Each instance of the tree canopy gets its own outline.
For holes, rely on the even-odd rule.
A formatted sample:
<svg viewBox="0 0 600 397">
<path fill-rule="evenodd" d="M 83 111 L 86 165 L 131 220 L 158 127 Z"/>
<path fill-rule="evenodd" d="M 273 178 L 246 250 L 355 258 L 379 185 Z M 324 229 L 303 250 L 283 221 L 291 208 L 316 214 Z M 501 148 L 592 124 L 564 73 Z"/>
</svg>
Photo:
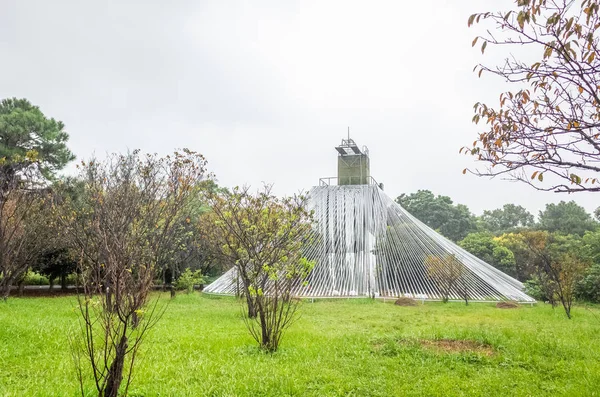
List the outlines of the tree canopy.
<svg viewBox="0 0 600 397">
<path fill-rule="evenodd" d="M 531 227 L 534 223 L 534 216 L 522 206 L 513 204 L 505 204 L 502 208 L 491 210 L 485 210 L 481 218 L 487 230 L 493 233 L 503 233 L 515 229 L 525 227 Z"/>
<path fill-rule="evenodd" d="M 459 244 L 460 246 L 479 258 L 495 267 L 512 276 L 516 276 L 515 261 L 515 257 L 512 251 L 499 243 L 497 239 L 495 239 L 493 235 L 486 233 L 471 233 L 462 240 Z"/>
<path fill-rule="evenodd" d="M 420 190 L 409 195 L 403 194 L 396 198 L 396 202 L 398 203 L 412 215 L 430 227 L 438 231 L 446 237 L 454 241 L 459 241 L 468 234 L 476 229 L 475 219 L 469 210 L 467 206 L 460 204 L 455 205 L 449 196 L 434 195 L 430 190 Z"/>
<path fill-rule="evenodd" d="M 515 7 L 505 12 L 487 12 L 471 15 L 467 22 L 469 26 L 478 23 L 487 24 L 487 34 L 475 37 L 472 44 L 480 46 L 482 54 L 490 44 L 509 51 L 518 48 L 517 55 L 507 53 L 506 61 L 496 66 L 479 65 L 475 68 L 480 76 L 489 72 L 499 76 L 515 88 L 499 94 L 499 101 L 496 106 L 478 102 L 474 106 L 473 121 L 483 127 L 473 143 L 460 149 L 486 164 L 485 170 L 476 169 L 471 172 L 481 176 L 501 176 L 523 182 L 539 190 L 562 192 L 600 191 L 598 155 L 600 155 L 600 66 L 598 30 L 600 26 L 600 0 L 571 1 L 518 0 Z M 531 55 L 526 62 L 518 54 L 525 54 Z"/>
<path fill-rule="evenodd" d="M 9 178 L 22 171 L 33 166 L 45 178 L 52 178 L 58 170 L 62 169 L 67 163 L 76 157 L 66 146 L 69 136 L 64 130 L 64 124 L 52 118 L 47 118 L 38 107 L 31 104 L 28 100 L 12 98 L 0 101 L 0 178 Z"/>
<path fill-rule="evenodd" d="M 575 234 L 581 236 L 587 231 L 595 230 L 599 226 L 592 218 L 588 212 L 574 201 L 566 202 L 562 201 L 557 204 L 547 204 L 544 211 L 540 211 L 539 216 L 539 228 L 551 232 L 559 232 L 565 234 Z"/>
</svg>

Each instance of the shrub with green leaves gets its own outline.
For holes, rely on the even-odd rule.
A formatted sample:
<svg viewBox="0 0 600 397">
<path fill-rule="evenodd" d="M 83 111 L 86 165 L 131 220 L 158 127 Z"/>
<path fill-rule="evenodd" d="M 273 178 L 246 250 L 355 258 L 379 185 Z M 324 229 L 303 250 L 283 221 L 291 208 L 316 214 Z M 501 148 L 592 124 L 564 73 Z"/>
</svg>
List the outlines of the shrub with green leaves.
<svg viewBox="0 0 600 397">
<path fill-rule="evenodd" d="M 49 285 L 49 281 L 47 277 L 36 272 L 30 271 L 29 271 L 25 274 L 23 282 L 24 285 Z"/>
<path fill-rule="evenodd" d="M 549 300 L 546 294 L 542 288 L 540 280 L 538 276 L 534 275 L 528 280 L 524 282 L 524 289 L 525 293 L 537 300 L 543 302 Z"/>
<path fill-rule="evenodd" d="M 205 280 L 204 276 L 202 275 L 200 270 L 193 271 L 188 267 L 180 276 L 177 280 L 175 285 L 177 290 L 185 290 L 188 294 L 193 292 L 194 286 L 204 284 Z"/>
</svg>

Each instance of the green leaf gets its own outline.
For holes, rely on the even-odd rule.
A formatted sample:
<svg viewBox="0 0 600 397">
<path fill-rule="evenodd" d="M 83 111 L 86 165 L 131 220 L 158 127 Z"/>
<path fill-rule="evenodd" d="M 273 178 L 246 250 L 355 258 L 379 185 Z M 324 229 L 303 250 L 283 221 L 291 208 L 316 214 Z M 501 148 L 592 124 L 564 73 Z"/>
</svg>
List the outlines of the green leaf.
<svg viewBox="0 0 600 397">
<path fill-rule="evenodd" d="M 565 26 L 565 31 L 569 31 L 571 29 L 574 19 L 574 17 L 571 17 L 567 22 L 567 24 Z"/>
<path fill-rule="evenodd" d="M 521 30 L 523 30 L 526 17 L 526 13 L 524 11 L 520 11 L 517 17 L 517 21 Z"/>
<path fill-rule="evenodd" d="M 470 27 L 473 23 L 476 17 L 476 14 L 474 14 L 470 16 L 468 20 L 468 27 Z"/>
</svg>

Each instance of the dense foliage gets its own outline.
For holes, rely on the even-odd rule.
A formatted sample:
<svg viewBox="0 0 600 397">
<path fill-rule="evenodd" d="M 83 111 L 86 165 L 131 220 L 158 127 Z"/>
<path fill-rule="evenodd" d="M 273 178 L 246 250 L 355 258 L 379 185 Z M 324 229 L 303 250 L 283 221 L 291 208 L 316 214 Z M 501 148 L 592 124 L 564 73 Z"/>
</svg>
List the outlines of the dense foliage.
<svg viewBox="0 0 600 397">
<path fill-rule="evenodd" d="M 485 229 L 493 233 L 500 233 L 531 226 L 534 224 L 534 216 L 522 206 L 513 204 L 505 204 L 502 208 L 491 210 L 485 210 L 480 218 Z"/>
<path fill-rule="evenodd" d="M 515 256 L 513 252 L 505 246 L 502 245 L 492 234 L 483 232 L 485 233 L 472 233 L 468 235 L 462 240 L 459 243 L 460 246 L 481 259 L 495 267 L 512 276 L 516 276 L 515 261 Z"/>
<path fill-rule="evenodd" d="M 450 197 L 441 195 L 435 196 L 430 190 L 420 190 L 409 195 L 403 194 L 396 198 L 396 202 L 425 224 L 434 229 L 446 237 L 454 241 L 458 241 L 465 237 L 468 233 L 476 230 L 475 220 L 467 207 L 461 204 L 454 204 Z"/>
</svg>

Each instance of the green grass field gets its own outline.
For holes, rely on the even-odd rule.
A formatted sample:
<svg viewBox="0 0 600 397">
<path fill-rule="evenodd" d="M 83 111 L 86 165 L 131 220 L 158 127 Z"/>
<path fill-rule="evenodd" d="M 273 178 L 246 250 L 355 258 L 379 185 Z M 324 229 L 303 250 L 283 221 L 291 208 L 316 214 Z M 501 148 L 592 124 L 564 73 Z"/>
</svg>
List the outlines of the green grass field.
<svg viewBox="0 0 600 397">
<path fill-rule="evenodd" d="M 449 396 L 478 395 L 483 396 L 600 395 L 600 316 L 582 307 L 574 308 L 574 320 L 567 320 L 562 310 L 545 305 L 508 310 L 496 309 L 493 304 L 428 303 L 417 307 L 401 307 L 379 301 L 363 300 L 334 300 L 303 303 L 301 318 L 289 329 L 278 352 L 272 355 L 260 352 L 246 330 L 239 303 L 232 298 L 195 295 L 180 295 L 170 303 L 162 320 L 149 334 L 137 365 L 129 396 Z M 74 297 L 13 299 L 0 304 L 0 396 L 78 396 L 79 392 L 66 335 L 76 322 Z M 436 340 L 468 340 L 474 342 L 444 342 L 438 347 Z"/>
</svg>

